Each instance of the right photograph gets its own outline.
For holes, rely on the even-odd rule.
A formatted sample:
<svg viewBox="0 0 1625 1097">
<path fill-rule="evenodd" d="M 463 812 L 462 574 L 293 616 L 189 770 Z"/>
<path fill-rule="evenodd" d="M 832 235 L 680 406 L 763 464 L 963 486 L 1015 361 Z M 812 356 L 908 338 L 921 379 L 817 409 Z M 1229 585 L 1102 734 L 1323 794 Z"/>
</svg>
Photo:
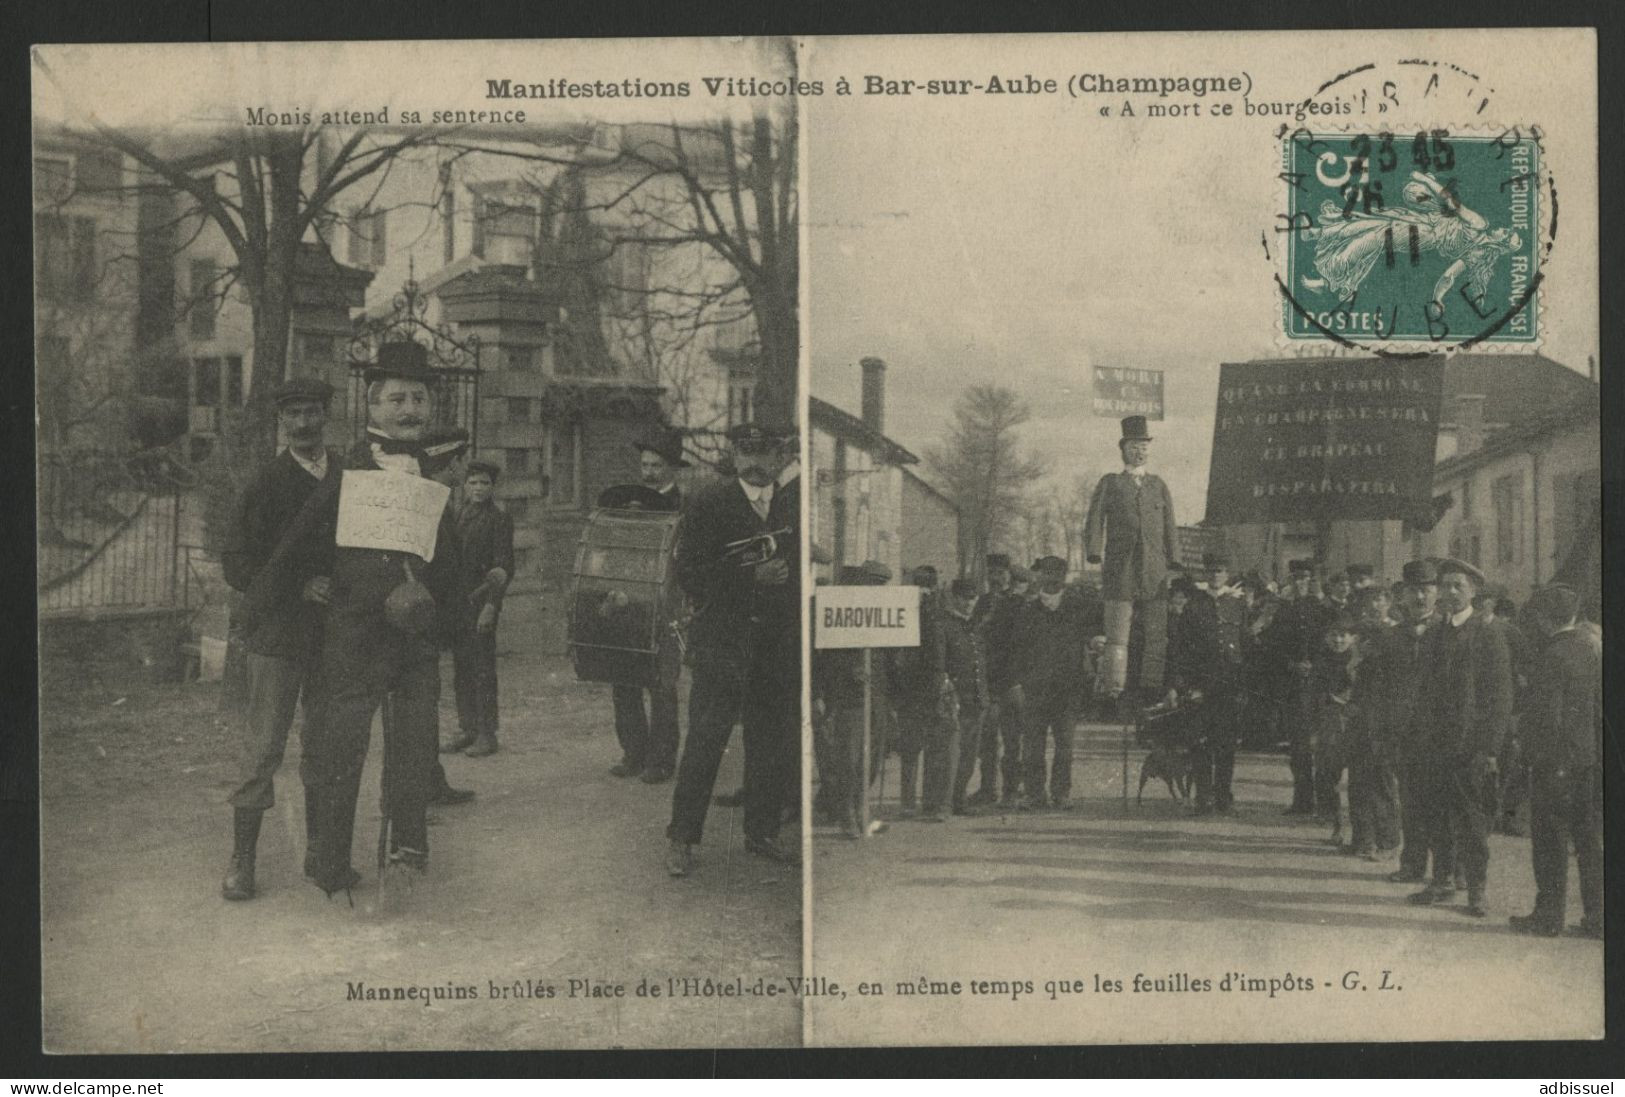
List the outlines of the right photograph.
<svg viewBox="0 0 1625 1097">
<path fill-rule="evenodd" d="M 802 70 L 823 89 L 800 104 L 806 181 L 807 535 L 812 580 L 807 1043 L 858 1045 L 1591 1039 L 1604 1033 L 1596 38 L 1583 30 L 1133 35 L 813 40 Z"/>
</svg>

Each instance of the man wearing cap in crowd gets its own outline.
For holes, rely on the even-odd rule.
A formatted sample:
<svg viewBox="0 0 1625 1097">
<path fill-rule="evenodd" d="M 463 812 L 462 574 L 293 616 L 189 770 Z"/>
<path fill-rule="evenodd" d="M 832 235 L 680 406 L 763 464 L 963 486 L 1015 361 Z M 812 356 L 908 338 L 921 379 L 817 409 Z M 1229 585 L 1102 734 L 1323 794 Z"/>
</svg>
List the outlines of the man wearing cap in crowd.
<svg viewBox="0 0 1625 1097">
<path fill-rule="evenodd" d="M 322 608 L 331 594 L 325 581 L 294 584 L 262 574 L 283 537 L 316 488 L 338 464 L 338 455 L 325 449 L 323 438 L 333 388 L 323 380 L 300 376 L 283 382 L 272 394 L 279 432 L 287 448 L 259 468 L 235 502 L 221 554 L 224 579 L 237 591 L 246 592 L 257 578 L 271 588 L 262 613 L 238 615 L 247 664 L 248 698 L 241 725 L 240 783 L 228 799 L 234 810 L 233 854 L 221 889 L 224 899 L 247 900 L 256 894 L 256 850 L 263 813 L 274 804 L 273 776 L 281 763 L 295 712 L 303 697 L 307 750 L 314 716 L 314 676 L 320 644 Z M 307 834 L 312 819 L 307 809 Z"/>
<path fill-rule="evenodd" d="M 1287 739 L 1293 787 L 1292 801 L 1285 813 L 1293 815 L 1314 814 L 1317 808 L 1314 760 L 1314 694 L 1311 678 L 1316 656 L 1323 648 L 1322 639 L 1328 615 L 1322 602 L 1313 595 L 1314 563 L 1303 558 L 1289 561 L 1290 584 L 1263 638 L 1274 665 L 1281 729 Z"/>
<path fill-rule="evenodd" d="M 1071 807 L 1073 733 L 1077 711 L 1088 682 L 1088 649 L 1090 638 L 1100 631 L 1100 620 L 1092 620 L 1083 599 L 1068 594 L 1065 584 L 1068 563 L 1058 556 L 1046 556 L 1037 561 L 1038 587 L 1036 595 L 1022 606 L 1014 627 L 1014 673 L 1022 702 L 1026 733 L 1023 745 L 1024 807 L 1035 810 L 1048 804 L 1065 810 Z M 1046 767 L 1046 748 L 1053 737 L 1054 757 Z"/>
<path fill-rule="evenodd" d="M 692 847 L 700 841 L 718 770 L 736 719 L 742 723 L 745 753 L 744 830 L 747 851 L 784 863 L 799 863 L 799 848 L 779 841 L 788 754 L 784 741 L 787 706 L 799 706 L 799 690 L 785 697 L 786 665 L 795 664 L 799 681 L 800 595 L 798 565 L 799 513 L 794 513 L 776 483 L 785 463 L 777 439 L 758 424 L 745 424 L 728 431 L 735 478 L 710 484 L 689 501 L 675 568 L 678 581 L 695 607 L 687 645 L 694 677 L 689 700 L 689 728 L 678 769 L 667 841 L 666 869 L 672 876 L 687 876 L 693 865 Z"/>
<path fill-rule="evenodd" d="M 308 805 L 317 822 L 308 866 L 312 880 L 328 894 L 349 888 L 360 878 L 351 865 L 355 809 L 373 718 L 387 698 L 391 717 L 384 722 L 384 808 L 391 836 L 387 851 L 391 864 L 424 872 L 428 857 L 426 810 L 435 763 L 440 685 L 438 647 L 447 646 L 468 594 L 462 580 L 456 522 L 448 497 L 438 517 L 432 561 L 410 552 L 338 545 L 343 477 L 335 477 L 331 487 L 310 499 L 314 532 L 298 569 L 307 577 L 327 579 L 329 607 L 324 630 L 320 678 L 323 712 L 319 735 L 308 744 L 302 769 Z M 398 341 L 380 346 L 376 364 L 365 372 L 368 421 L 366 436 L 346 456 L 344 472 L 391 472 L 414 477 L 424 476 L 429 455 L 423 442 L 431 421 L 433 373 L 421 344 Z"/>
<path fill-rule="evenodd" d="M 470 757 L 483 757 L 497 752 L 499 723 L 496 630 L 506 588 L 514 571 L 514 533 L 512 520 L 493 500 L 499 471 L 492 462 L 471 461 L 464 474 L 463 499 L 456 512 L 462 585 L 471 592 L 465 605 L 459 607 L 452 650 L 455 693 L 461 737 L 441 749 L 462 750 Z"/>
<path fill-rule="evenodd" d="M 1197 758 L 1196 775 L 1197 811 L 1230 814 L 1233 809 L 1233 776 L 1235 752 L 1239 741 L 1242 668 L 1249 613 L 1248 596 L 1241 586 L 1230 582 L 1229 559 L 1224 553 L 1215 551 L 1203 554 L 1207 596 L 1213 600 L 1219 658 L 1206 695 L 1207 712 L 1202 745 Z"/>
<path fill-rule="evenodd" d="M 968 814 L 966 790 L 976 765 L 988 707 L 988 685 L 981 630 L 976 627 L 973 614 L 978 594 L 974 581 L 963 577 L 950 581 L 941 621 L 945 670 L 955 690 L 955 704 L 944 731 L 954 737 L 940 762 L 946 778 L 940 783 L 950 786 L 947 805 L 954 814 Z M 943 803 L 934 790 L 939 780 L 929 754 L 927 760 L 925 807 L 928 814 L 935 808 L 939 813 Z"/>
<path fill-rule="evenodd" d="M 1011 564 L 1008 554 L 993 553 L 986 556 L 988 590 L 978 598 L 972 618 L 981 632 L 988 687 L 988 706 L 983 717 L 976 758 L 980 773 L 977 790 L 966 799 L 970 805 L 991 805 L 999 799 L 1001 738 L 1004 746 L 1004 786 L 1012 803 L 1020 781 L 1021 739 L 1024 733 L 1018 706 L 1011 695 L 1012 677 L 1010 660 L 1015 612 L 1022 599 L 1014 590 Z"/>
<path fill-rule="evenodd" d="M 1579 933 L 1600 940 L 1603 935 L 1602 751 L 1601 640 L 1597 633 L 1577 627 L 1579 599 L 1572 587 L 1556 584 L 1536 590 L 1525 607 L 1525 616 L 1543 637 L 1524 734 L 1531 779 L 1530 821 L 1532 858 L 1537 894 L 1532 913 L 1510 918 L 1514 930 L 1541 936 L 1557 936 L 1565 929 L 1569 850 L 1572 846 L 1578 864 L 1583 910 Z"/>
<path fill-rule="evenodd" d="M 953 689 L 947 677 L 941 623 L 942 611 L 937 589 L 938 572 L 933 565 L 919 565 L 908 572 L 908 581 L 920 589 L 919 617 L 920 643 L 917 647 L 893 650 L 890 665 L 890 691 L 894 702 L 896 737 L 893 745 L 900 759 L 900 811 L 911 815 L 919 808 L 921 755 L 935 750 L 933 757 L 940 758 L 944 710 Z"/>
<path fill-rule="evenodd" d="M 1418 674 L 1422 686 L 1417 711 L 1417 730 L 1428 760 L 1423 798 L 1429 826 L 1436 830 L 1434 883 L 1408 898 L 1417 905 L 1443 904 L 1455 899 L 1454 871 L 1458 863 L 1468 891 L 1466 914 L 1485 917 L 1490 821 L 1496 786 L 1496 758 L 1510 722 L 1512 702 L 1510 659 L 1504 636 L 1475 616 L 1472 599 L 1485 583 L 1482 571 L 1458 559 L 1439 562 L 1439 608 L 1444 618 L 1424 638 Z M 1440 858 L 1440 849 L 1449 841 L 1452 857 Z M 1440 872 L 1439 859 L 1450 861 L 1448 874 Z"/>
<path fill-rule="evenodd" d="M 612 687 L 616 734 L 623 756 L 609 771 L 617 777 L 640 777 L 645 784 L 659 784 L 671 779 L 676 767 L 680 737 L 678 707 L 678 682 L 676 673 L 654 685 L 617 684 Z M 676 512 L 682 509 L 682 492 L 676 481 L 676 471 L 690 466 L 684 455 L 681 431 L 670 429 L 654 430 L 633 443 L 638 459 L 640 484 L 659 495 L 662 510 Z M 648 709 L 643 698 L 648 693 Z"/>
<path fill-rule="evenodd" d="M 1103 565 L 1101 594 L 1104 601 L 1104 694 L 1117 697 L 1127 683 L 1130 630 L 1136 625 L 1142 632 L 1141 661 L 1137 683 L 1143 697 L 1161 692 L 1168 612 L 1163 601 L 1165 581 L 1171 565 L 1177 564 L 1178 538 L 1174 510 L 1167 484 L 1145 468 L 1151 440 L 1144 415 L 1121 419 L 1120 453 L 1124 464 L 1123 471 L 1104 475 L 1097 484 L 1089 506 L 1084 535 L 1088 563 Z"/>
</svg>

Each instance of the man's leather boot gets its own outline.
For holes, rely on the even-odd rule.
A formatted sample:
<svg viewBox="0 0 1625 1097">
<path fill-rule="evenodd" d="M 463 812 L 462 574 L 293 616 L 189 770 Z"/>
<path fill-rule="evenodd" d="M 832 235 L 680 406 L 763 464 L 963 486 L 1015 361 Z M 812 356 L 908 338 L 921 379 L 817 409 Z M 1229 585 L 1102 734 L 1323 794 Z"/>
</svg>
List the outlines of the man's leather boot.
<svg viewBox="0 0 1625 1097">
<path fill-rule="evenodd" d="M 262 811 L 248 809 L 237 809 L 234 813 L 234 847 L 230 864 L 222 885 L 222 897 L 228 900 L 238 901 L 251 899 L 256 895 L 255 868 L 257 844 L 262 818 Z"/>
</svg>

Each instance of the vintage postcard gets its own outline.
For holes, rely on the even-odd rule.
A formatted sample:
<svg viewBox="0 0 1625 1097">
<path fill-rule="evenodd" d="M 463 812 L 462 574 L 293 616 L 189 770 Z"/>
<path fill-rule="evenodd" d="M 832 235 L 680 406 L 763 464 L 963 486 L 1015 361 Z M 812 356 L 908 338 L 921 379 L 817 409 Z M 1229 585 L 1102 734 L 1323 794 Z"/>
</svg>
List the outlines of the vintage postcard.
<svg viewBox="0 0 1625 1097">
<path fill-rule="evenodd" d="M 1603 1035 L 1596 39 L 1586 29 L 817 40 L 802 65 L 826 90 L 802 108 L 808 183 L 809 535 L 836 596 L 815 612 L 812 676 L 816 755 L 807 1041 L 815 1045 L 1591 1039 Z M 920 588 L 907 608 L 888 593 L 900 583 Z"/>
<path fill-rule="evenodd" d="M 531 42 L 34 46 L 33 103 L 44 1048 L 63 1053 L 1546 1039 L 1602 1035 L 1597 44 L 1587 29 Z"/>
<path fill-rule="evenodd" d="M 51 1053 L 786 1046 L 801 1041 L 802 944 L 798 809 L 800 507 L 797 464 L 799 170 L 795 118 L 793 44 L 759 40 L 36 47 L 33 55 L 42 726 L 44 1042 Z"/>
</svg>

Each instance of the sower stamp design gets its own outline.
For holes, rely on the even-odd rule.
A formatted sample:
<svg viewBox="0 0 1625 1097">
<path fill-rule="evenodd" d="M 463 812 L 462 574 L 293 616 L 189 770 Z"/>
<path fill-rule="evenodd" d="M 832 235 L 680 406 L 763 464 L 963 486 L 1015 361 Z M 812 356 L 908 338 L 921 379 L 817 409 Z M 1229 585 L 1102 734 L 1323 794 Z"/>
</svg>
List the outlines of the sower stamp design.
<svg viewBox="0 0 1625 1097">
<path fill-rule="evenodd" d="M 1528 348 L 1539 343 L 1541 263 L 1551 244 L 1538 129 L 1469 136 L 1440 129 L 1393 132 L 1318 134 L 1299 129 L 1281 137 L 1285 211 L 1277 223 L 1287 240 L 1281 254 L 1282 332 L 1289 342 L 1334 342 L 1380 352 L 1433 351 L 1501 346 Z"/>
</svg>

